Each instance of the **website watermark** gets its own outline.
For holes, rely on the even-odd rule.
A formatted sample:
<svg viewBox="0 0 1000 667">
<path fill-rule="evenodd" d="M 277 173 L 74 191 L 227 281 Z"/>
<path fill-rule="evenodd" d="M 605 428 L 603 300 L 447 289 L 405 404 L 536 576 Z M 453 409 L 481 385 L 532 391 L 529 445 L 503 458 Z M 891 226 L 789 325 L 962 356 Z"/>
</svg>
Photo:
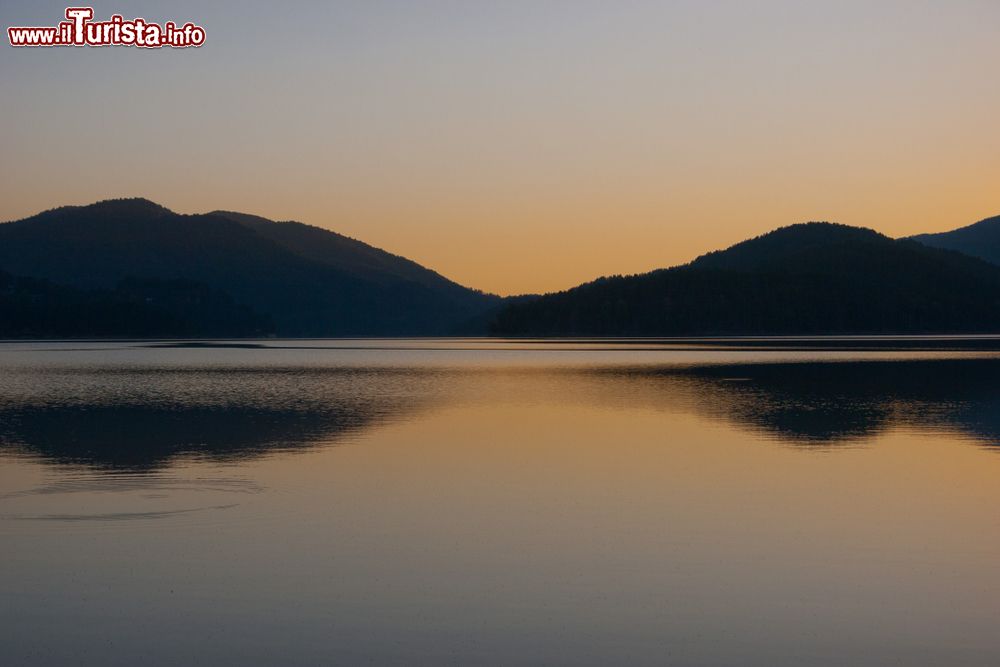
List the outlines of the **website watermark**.
<svg viewBox="0 0 1000 667">
<path fill-rule="evenodd" d="M 143 17 L 127 20 L 121 15 L 115 14 L 105 21 L 94 21 L 94 11 L 92 7 L 67 7 L 65 11 L 65 21 L 61 21 L 55 26 L 42 27 L 32 26 L 16 26 L 7 28 L 10 45 L 15 47 L 100 46 L 133 46 L 143 48 L 181 48 L 202 46 L 207 38 L 204 28 L 189 21 L 180 26 L 172 20 L 161 24 L 146 21 Z"/>
</svg>

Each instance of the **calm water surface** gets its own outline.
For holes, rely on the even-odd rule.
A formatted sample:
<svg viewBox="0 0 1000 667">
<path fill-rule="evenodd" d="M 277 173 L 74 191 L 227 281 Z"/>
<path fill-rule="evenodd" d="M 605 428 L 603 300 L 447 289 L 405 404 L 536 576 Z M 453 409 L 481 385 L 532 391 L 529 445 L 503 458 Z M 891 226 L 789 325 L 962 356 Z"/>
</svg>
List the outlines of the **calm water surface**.
<svg viewBox="0 0 1000 667">
<path fill-rule="evenodd" d="M 997 665 L 1000 661 L 1000 358 L 995 339 L 842 339 L 807 342 L 771 339 L 748 341 L 269 341 L 258 343 L 0 343 L 0 660 L 4 665 L 523 664 L 552 665 Z"/>
</svg>

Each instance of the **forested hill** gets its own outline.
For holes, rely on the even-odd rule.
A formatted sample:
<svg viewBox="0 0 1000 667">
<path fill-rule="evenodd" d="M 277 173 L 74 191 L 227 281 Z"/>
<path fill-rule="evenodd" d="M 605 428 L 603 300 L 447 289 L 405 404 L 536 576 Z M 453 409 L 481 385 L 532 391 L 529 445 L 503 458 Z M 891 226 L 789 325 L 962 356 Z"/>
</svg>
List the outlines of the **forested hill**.
<svg viewBox="0 0 1000 667">
<path fill-rule="evenodd" d="M 22 220 L 0 224 L 0 271 L 78 292 L 103 291 L 102 300 L 127 280 L 134 284 L 196 284 L 217 297 L 223 297 L 253 313 L 274 334 L 284 336 L 387 336 L 467 333 L 463 328 L 500 304 L 500 298 L 463 287 L 411 261 L 330 231 L 293 222 L 280 223 L 244 214 L 225 212 L 182 216 L 143 198 L 100 202 L 89 206 L 57 208 Z M 234 324 L 229 335 L 245 335 L 246 327 Z M 186 326 L 201 331 L 210 323 L 190 321 Z M 175 330 L 164 325 L 163 336 Z M 63 328 L 67 336 L 75 335 L 71 328 Z"/>
<path fill-rule="evenodd" d="M 555 335 L 622 336 L 973 332 L 1000 332 L 1000 268 L 958 253 L 925 246 L 911 240 L 894 240 L 867 229 L 828 223 L 808 223 L 787 227 L 701 257 L 687 265 L 640 275 L 608 277 L 532 301 L 506 305 L 493 320 L 492 331 L 498 335 L 527 336 Z"/>
<path fill-rule="evenodd" d="M 957 251 L 1000 265 L 1000 215 L 980 221 L 974 224 L 947 232 L 919 235 L 910 238 L 928 246 Z"/>
<path fill-rule="evenodd" d="M 995 247 L 1000 262 L 1000 217 L 945 234 L 897 241 L 868 229 L 828 223 L 796 224 L 703 256 L 686 265 L 640 275 L 603 278 L 561 293 L 503 299 L 466 288 L 410 260 L 322 228 L 228 211 L 183 216 L 145 199 L 124 199 L 50 210 L 22 220 L 0 224 L 0 337 L 416 336 L 461 334 L 631 336 L 878 333 L 1000 332 L 1000 266 L 934 244 L 990 258 Z"/>
</svg>

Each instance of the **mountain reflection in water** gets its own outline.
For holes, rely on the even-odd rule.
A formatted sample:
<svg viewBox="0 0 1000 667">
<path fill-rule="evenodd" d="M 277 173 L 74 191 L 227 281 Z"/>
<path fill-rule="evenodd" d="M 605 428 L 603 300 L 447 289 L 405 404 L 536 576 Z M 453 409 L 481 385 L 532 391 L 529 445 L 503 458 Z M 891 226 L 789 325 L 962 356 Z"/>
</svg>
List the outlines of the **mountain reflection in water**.
<svg viewBox="0 0 1000 667">
<path fill-rule="evenodd" d="M 809 363 L 766 363 L 723 365 L 678 369 L 638 369 L 628 372 L 616 371 L 610 373 L 624 382 L 640 382 L 650 387 L 649 391 L 636 392 L 637 396 L 666 397 L 674 404 L 679 402 L 705 418 L 725 420 L 739 427 L 753 429 L 786 444 L 813 446 L 836 445 L 864 441 L 891 427 L 953 430 L 973 438 L 986 447 L 1000 445 L 1000 358 L 884 361 L 856 361 Z"/>
<path fill-rule="evenodd" d="M 945 358 L 941 359 L 701 364 L 610 364 L 520 367 L 240 368 L 190 369 L 86 367 L 15 371 L 0 378 L 0 453 L 35 457 L 48 462 L 137 471 L 157 469 L 184 455 L 227 461 L 332 444 L 390 421 L 412 419 L 422 411 L 471 404 L 574 402 L 605 408 L 681 412 L 728 424 L 786 444 L 816 448 L 863 443 L 893 427 L 954 431 L 990 448 L 1000 443 L 1000 358 Z"/>
</svg>

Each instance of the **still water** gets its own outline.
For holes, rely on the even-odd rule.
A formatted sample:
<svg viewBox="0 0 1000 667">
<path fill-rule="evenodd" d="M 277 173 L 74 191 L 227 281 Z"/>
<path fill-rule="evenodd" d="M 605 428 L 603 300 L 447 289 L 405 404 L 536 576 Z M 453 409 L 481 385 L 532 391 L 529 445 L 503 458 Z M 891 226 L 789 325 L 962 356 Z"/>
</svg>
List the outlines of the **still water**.
<svg viewBox="0 0 1000 667">
<path fill-rule="evenodd" d="M 0 662 L 5 665 L 356 665 L 997 665 L 1000 661 L 1000 358 L 996 339 L 841 339 L 804 342 L 774 339 L 750 341 L 267 341 L 259 343 L 8 343 L 0 345 Z"/>
</svg>

